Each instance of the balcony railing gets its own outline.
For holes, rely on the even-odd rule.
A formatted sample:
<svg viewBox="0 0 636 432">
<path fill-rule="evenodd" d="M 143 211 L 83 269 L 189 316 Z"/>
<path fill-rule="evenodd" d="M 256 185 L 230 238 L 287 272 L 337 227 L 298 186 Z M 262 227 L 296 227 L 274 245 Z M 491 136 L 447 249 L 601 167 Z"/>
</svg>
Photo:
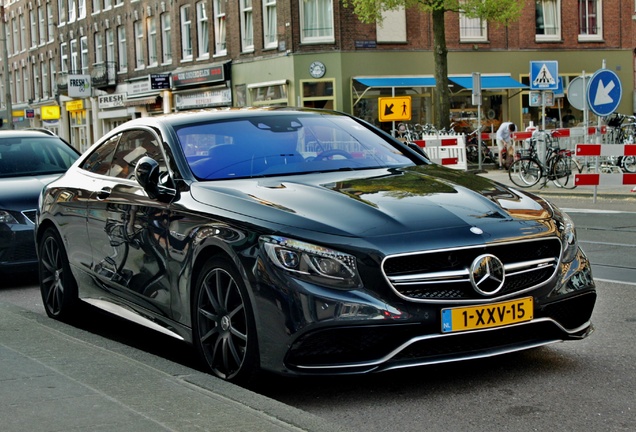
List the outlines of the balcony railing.
<svg viewBox="0 0 636 432">
<path fill-rule="evenodd" d="M 100 88 L 107 87 L 116 85 L 116 70 L 117 66 L 116 62 L 102 62 L 104 63 L 94 64 L 91 73 L 91 79 L 93 87 Z"/>
</svg>

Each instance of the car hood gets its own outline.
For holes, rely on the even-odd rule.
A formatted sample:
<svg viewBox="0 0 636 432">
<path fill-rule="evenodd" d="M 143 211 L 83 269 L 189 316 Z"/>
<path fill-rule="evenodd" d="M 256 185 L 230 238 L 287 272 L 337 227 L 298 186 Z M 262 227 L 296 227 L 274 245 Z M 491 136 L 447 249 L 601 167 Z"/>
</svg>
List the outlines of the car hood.
<svg viewBox="0 0 636 432">
<path fill-rule="evenodd" d="M 31 176 L 4 178 L 0 178 L 0 208 L 10 210 L 17 210 L 17 211 L 37 208 L 40 193 L 47 184 L 58 178 L 61 174 L 52 174 L 54 175 L 36 176 Z"/>
<path fill-rule="evenodd" d="M 444 230 L 469 226 L 480 227 L 512 220 L 528 222 L 544 220 L 552 216 L 551 207 L 540 198 L 511 189 L 485 178 L 434 165 L 397 169 L 385 169 L 252 179 L 195 183 L 191 189 L 192 197 L 199 202 L 272 223 L 336 235 L 367 237 L 436 230 Z"/>
</svg>

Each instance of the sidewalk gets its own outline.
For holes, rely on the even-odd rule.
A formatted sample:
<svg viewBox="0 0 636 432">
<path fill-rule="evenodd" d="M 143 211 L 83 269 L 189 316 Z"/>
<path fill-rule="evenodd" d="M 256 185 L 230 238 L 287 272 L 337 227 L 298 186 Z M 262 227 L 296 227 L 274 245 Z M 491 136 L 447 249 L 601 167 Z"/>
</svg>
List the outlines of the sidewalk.
<svg viewBox="0 0 636 432">
<path fill-rule="evenodd" d="M 342 425 L 334 425 L 313 415 L 220 380 L 212 376 L 95 335 L 88 335 L 84 331 L 12 305 L 0 303 L 0 404 L 1 430 L 5 432 L 72 431 L 126 431 L 143 432 L 176 431 L 271 432 L 288 431 L 301 432 L 344 431 Z"/>
<path fill-rule="evenodd" d="M 600 185 L 596 187 L 590 186 L 582 186 L 571 189 L 565 189 L 555 186 L 553 182 L 548 182 L 545 187 L 542 187 L 542 181 L 530 188 L 520 188 L 512 183 L 509 177 L 507 170 L 492 169 L 491 167 L 485 167 L 482 171 L 474 170 L 469 170 L 469 172 L 473 172 L 478 175 L 488 178 L 503 184 L 522 191 L 526 190 L 534 193 L 538 195 L 552 196 L 577 197 L 593 197 L 595 196 L 600 199 L 632 199 L 636 200 L 636 192 L 632 192 L 636 185 Z"/>
</svg>

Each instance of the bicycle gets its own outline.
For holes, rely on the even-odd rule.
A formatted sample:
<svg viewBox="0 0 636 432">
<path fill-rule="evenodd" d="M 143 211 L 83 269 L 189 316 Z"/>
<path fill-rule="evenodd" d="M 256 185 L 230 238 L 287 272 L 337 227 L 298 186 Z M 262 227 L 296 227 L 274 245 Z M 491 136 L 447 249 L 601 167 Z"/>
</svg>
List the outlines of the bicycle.
<svg viewBox="0 0 636 432">
<path fill-rule="evenodd" d="M 618 113 L 613 113 L 607 121 L 608 131 L 607 137 L 605 142 L 609 144 L 634 144 L 636 137 L 636 116 L 628 116 Z M 632 156 L 610 156 L 603 159 L 602 163 L 606 169 L 613 173 L 613 167 L 617 167 L 626 172 L 632 173 L 636 173 L 636 157 Z M 626 119 L 629 122 L 625 123 Z"/>
<path fill-rule="evenodd" d="M 478 146 L 479 140 L 477 134 L 481 133 L 481 127 L 466 135 L 466 158 L 469 163 L 479 163 L 479 155 Z M 496 161 L 492 152 L 488 146 L 485 141 L 482 140 L 481 145 L 481 159 L 482 163 L 488 161 L 492 163 Z"/>
<path fill-rule="evenodd" d="M 556 144 L 552 140 L 553 131 L 548 134 L 544 132 L 542 137 L 546 142 L 546 152 L 545 163 L 542 163 L 538 156 L 536 149 L 538 139 L 538 135 L 534 136 L 530 142 L 530 146 L 528 150 L 520 150 L 517 154 L 516 159 L 509 168 L 509 178 L 516 185 L 520 187 L 530 187 L 535 185 L 542 179 L 544 180 L 541 188 L 545 187 L 548 181 L 552 181 L 556 186 L 561 188 L 572 189 L 576 187 L 573 173 L 581 173 L 583 169 L 582 165 L 577 159 L 573 158 L 573 150 L 563 149 Z"/>
</svg>

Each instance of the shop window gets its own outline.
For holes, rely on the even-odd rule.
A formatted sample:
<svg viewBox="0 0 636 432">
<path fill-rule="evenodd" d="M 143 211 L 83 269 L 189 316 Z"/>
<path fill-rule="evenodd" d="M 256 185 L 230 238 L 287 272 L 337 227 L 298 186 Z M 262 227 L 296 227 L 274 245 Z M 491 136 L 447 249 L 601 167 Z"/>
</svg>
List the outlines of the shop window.
<svg viewBox="0 0 636 432">
<path fill-rule="evenodd" d="M 303 107 L 307 107 L 331 109 L 337 109 L 335 99 L 335 80 L 331 79 L 324 79 L 322 80 L 302 80 L 301 83 L 302 94 L 301 99 L 301 103 Z"/>
<path fill-rule="evenodd" d="M 280 105 L 284 106 L 288 105 L 287 86 L 287 82 L 281 83 L 257 84 L 248 86 L 252 105 L 256 106 L 273 105 Z"/>
</svg>

